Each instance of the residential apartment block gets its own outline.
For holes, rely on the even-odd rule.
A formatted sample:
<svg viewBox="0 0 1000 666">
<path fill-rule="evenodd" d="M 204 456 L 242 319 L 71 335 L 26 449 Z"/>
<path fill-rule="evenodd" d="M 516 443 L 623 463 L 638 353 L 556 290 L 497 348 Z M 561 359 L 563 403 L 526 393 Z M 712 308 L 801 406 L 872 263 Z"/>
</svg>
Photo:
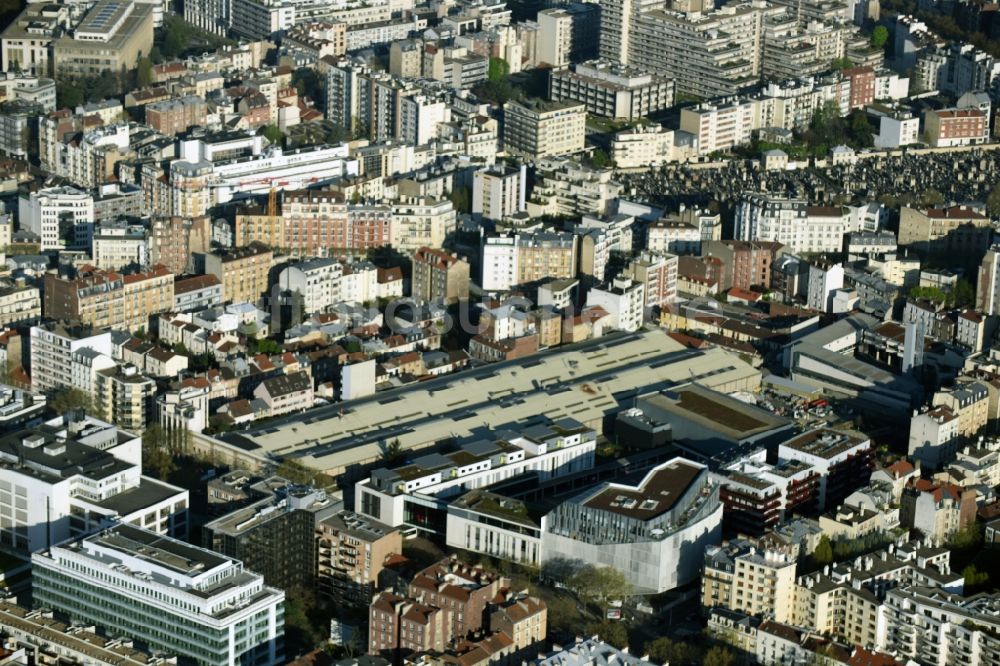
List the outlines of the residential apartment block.
<svg viewBox="0 0 1000 666">
<path fill-rule="evenodd" d="M 585 104 L 562 102 L 525 102 L 509 101 L 504 106 L 504 149 L 510 153 L 532 160 L 581 152 L 584 148 L 586 109 Z"/>
<path fill-rule="evenodd" d="M 601 61 L 591 61 L 574 65 L 571 69 L 555 70 L 549 78 L 549 95 L 551 99 L 580 102 L 584 103 L 589 114 L 606 117 L 634 120 L 673 106 L 673 81 L 661 76 L 634 71 L 620 64 Z"/>
<path fill-rule="evenodd" d="M 402 552 L 402 538 L 399 530 L 356 513 L 348 511 L 341 511 L 321 520 L 316 527 L 316 537 L 318 545 L 317 582 L 322 593 L 339 605 L 353 607 L 363 607 L 368 605 L 379 586 L 379 577 L 388 558 Z"/>
<path fill-rule="evenodd" d="M 47 317 L 76 321 L 97 328 L 121 327 L 133 331 L 148 330 L 151 316 L 172 310 L 174 302 L 174 276 L 163 266 L 153 266 L 149 271 L 126 274 L 83 266 L 79 271 L 47 272 L 44 278 L 44 309 Z"/>
<path fill-rule="evenodd" d="M 412 259 L 411 294 L 413 298 L 428 301 L 438 301 L 452 303 L 469 297 L 469 264 L 454 254 L 426 247 L 422 247 L 415 252 Z"/>
</svg>

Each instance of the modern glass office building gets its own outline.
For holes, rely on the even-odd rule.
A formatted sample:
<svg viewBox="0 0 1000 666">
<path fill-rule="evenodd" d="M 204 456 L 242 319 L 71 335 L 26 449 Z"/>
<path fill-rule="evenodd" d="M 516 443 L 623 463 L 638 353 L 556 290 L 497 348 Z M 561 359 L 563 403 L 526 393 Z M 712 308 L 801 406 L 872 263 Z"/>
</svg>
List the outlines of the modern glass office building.
<svg viewBox="0 0 1000 666">
<path fill-rule="evenodd" d="M 179 663 L 207 666 L 266 666 L 283 663 L 283 592 L 265 586 L 261 575 L 244 570 L 242 562 L 134 526 L 118 525 L 100 533 L 32 555 L 34 608 L 46 608 L 65 615 L 74 623 L 93 624 L 112 635 L 130 636 L 148 652 L 176 655 Z"/>
</svg>

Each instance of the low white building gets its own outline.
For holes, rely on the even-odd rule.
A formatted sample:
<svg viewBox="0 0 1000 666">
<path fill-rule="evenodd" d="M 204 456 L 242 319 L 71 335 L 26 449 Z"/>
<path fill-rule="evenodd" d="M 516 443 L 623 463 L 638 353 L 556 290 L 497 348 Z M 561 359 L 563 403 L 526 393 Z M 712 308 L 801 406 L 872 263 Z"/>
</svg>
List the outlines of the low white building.
<svg viewBox="0 0 1000 666">
<path fill-rule="evenodd" d="M 443 510 L 450 500 L 468 490 L 485 487 L 522 474 L 534 472 L 541 481 L 593 468 L 596 432 L 571 419 L 563 419 L 549 425 L 537 425 L 518 432 L 497 432 L 498 439 L 482 439 L 465 444 L 459 451 L 449 454 L 429 454 L 418 457 L 410 464 L 393 469 L 379 469 L 372 472 L 370 478 L 355 484 L 355 510 L 393 527 L 405 524 L 407 520 L 405 509 L 407 502 L 414 502 L 432 509 Z"/>
</svg>

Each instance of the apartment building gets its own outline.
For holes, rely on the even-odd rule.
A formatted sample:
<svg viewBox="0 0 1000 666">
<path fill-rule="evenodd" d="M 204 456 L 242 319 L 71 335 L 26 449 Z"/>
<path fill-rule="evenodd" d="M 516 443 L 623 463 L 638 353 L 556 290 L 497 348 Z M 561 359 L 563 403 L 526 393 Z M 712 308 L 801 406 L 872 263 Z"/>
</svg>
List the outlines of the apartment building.
<svg viewBox="0 0 1000 666">
<path fill-rule="evenodd" d="M 794 253 L 838 253 L 843 248 L 843 234 L 862 230 L 863 221 L 852 214 L 848 207 L 811 206 L 804 200 L 775 197 L 768 195 L 751 193 L 743 195 L 737 205 L 735 234 L 738 239 L 749 241 L 768 241 L 780 243 Z"/>
<path fill-rule="evenodd" d="M 894 590 L 916 585 L 929 587 L 940 593 L 962 592 L 965 578 L 959 573 L 951 572 L 949 553 L 945 549 L 929 547 L 924 543 L 912 542 L 860 557 L 853 562 L 839 564 L 836 568 L 800 577 L 796 582 L 792 604 L 792 624 L 821 634 L 838 636 L 849 643 L 885 648 L 887 643 L 890 611 L 887 598 Z"/>
<path fill-rule="evenodd" d="M 147 54 L 153 42 L 154 18 L 154 5 L 133 0 L 99 0 L 70 33 L 55 40 L 52 45 L 54 72 L 60 75 L 95 75 L 107 71 L 115 72 L 134 69 L 141 55 Z"/>
<path fill-rule="evenodd" d="M 908 453 L 911 460 L 919 461 L 923 469 L 934 470 L 939 469 L 953 458 L 962 441 L 959 435 L 959 419 L 949 406 L 942 405 L 929 409 L 925 409 L 913 415 L 910 421 Z"/>
<path fill-rule="evenodd" d="M 656 166 L 671 162 L 682 161 L 699 154 L 697 138 L 681 130 L 669 130 L 659 124 L 641 125 L 616 133 L 612 139 L 610 157 L 616 166 L 623 169 L 650 166 Z"/>
<path fill-rule="evenodd" d="M 214 552 L 242 562 L 244 566 L 263 576 L 265 584 L 284 589 L 300 586 L 311 587 L 317 584 L 317 561 L 316 533 L 321 522 L 339 510 L 341 503 L 321 490 L 292 483 L 284 478 L 274 476 L 249 485 L 246 492 L 255 500 L 206 524 L 203 528 L 203 543 Z"/>
<path fill-rule="evenodd" d="M 218 250 L 204 255 L 205 274 L 213 274 L 222 281 L 224 298 L 231 303 L 248 303 L 255 304 L 267 292 L 268 286 L 269 272 L 272 265 L 273 252 L 269 247 L 258 243 L 251 243 L 244 246 L 228 250 Z"/>
<path fill-rule="evenodd" d="M 982 382 L 958 379 L 953 387 L 935 392 L 931 401 L 933 406 L 947 406 L 958 419 L 958 435 L 969 440 L 973 439 L 987 424 L 989 417 L 990 389 L 986 383 Z"/>
<path fill-rule="evenodd" d="M 363 607 L 369 604 L 379 585 L 379 577 L 389 556 L 402 553 L 402 537 L 399 530 L 351 511 L 340 511 L 319 521 L 315 528 L 318 547 L 318 586 L 322 594 L 342 607 Z"/>
<path fill-rule="evenodd" d="M 653 467 L 638 484 L 605 483 L 564 502 L 547 514 L 543 537 L 543 562 L 560 558 L 579 560 L 601 566 L 612 566 L 622 572 L 637 591 L 662 592 L 695 580 L 701 571 L 705 546 L 718 542 L 721 531 L 722 506 L 719 501 L 718 488 L 705 466 L 682 458 L 676 458 Z M 684 522 L 676 519 L 682 514 L 688 516 Z"/>
<path fill-rule="evenodd" d="M 762 452 L 749 455 L 726 466 L 722 472 L 725 476 L 721 483 L 720 499 L 724 507 L 723 520 L 723 534 L 736 535 L 761 536 L 795 515 L 814 515 L 819 512 L 818 497 L 820 473 L 809 464 L 796 460 L 775 464 L 768 464 Z"/>
<path fill-rule="evenodd" d="M 785 253 L 785 248 L 780 242 L 768 241 L 757 241 L 749 242 L 737 240 L 703 242 L 702 248 L 705 255 L 718 258 L 721 262 L 724 270 L 721 285 L 723 289 L 737 288 L 746 290 L 770 286 L 772 279 L 772 271 L 775 263 L 781 255 Z"/>
<path fill-rule="evenodd" d="M 611 315 L 610 326 L 618 330 L 634 332 L 642 327 L 644 319 L 644 310 L 646 302 L 645 283 L 635 281 L 626 277 L 617 277 L 612 280 L 607 287 L 595 287 L 588 292 L 586 303 L 587 307 L 601 307 Z"/>
<path fill-rule="evenodd" d="M 202 310 L 222 305 L 224 301 L 221 282 L 217 276 L 209 274 L 176 279 L 174 285 L 174 305 L 172 310 L 183 313 Z"/>
<path fill-rule="evenodd" d="M 150 245 L 149 256 L 152 263 L 165 265 L 172 273 L 179 275 L 192 272 L 194 268 L 194 254 L 203 254 L 210 251 L 213 235 L 211 218 L 207 216 L 190 218 L 172 217 L 152 219 L 149 230 L 149 239 Z"/>
<path fill-rule="evenodd" d="M 11 282 L 0 282 L 0 326 L 6 326 L 33 324 L 37 323 L 42 314 L 41 307 L 41 297 L 38 287 L 26 285 L 25 280 L 21 279 Z"/>
<path fill-rule="evenodd" d="M 856 488 L 867 483 L 874 466 L 874 450 L 868 437 L 856 431 L 819 428 L 799 435 L 779 445 L 778 458 L 780 462 L 799 461 L 810 465 L 819 473 L 818 506 L 821 511 L 838 505 Z"/>
<path fill-rule="evenodd" d="M 390 245 L 402 252 L 412 252 L 423 246 L 440 247 L 444 245 L 447 238 L 455 232 L 457 224 L 457 212 L 449 198 L 421 197 L 403 197 L 392 204 L 390 223 L 391 234 Z M 377 216 L 373 223 L 378 221 Z"/>
<path fill-rule="evenodd" d="M 156 384 L 154 380 L 142 374 L 137 367 L 129 365 L 101 369 L 95 372 L 92 393 L 95 409 L 101 417 L 131 432 L 142 433 L 150 423 L 155 422 L 155 408 Z"/>
<path fill-rule="evenodd" d="M 443 652 L 450 636 L 448 611 L 421 603 L 387 592 L 382 592 L 372 600 L 369 610 L 368 654 L 394 661 L 399 654 L 412 654 L 430 651 Z"/>
<path fill-rule="evenodd" d="M 705 550 L 701 589 L 701 605 L 707 609 L 722 608 L 744 612 L 750 615 L 769 615 L 779 622 L 791 622 L 795 587 L 796 560 L 790 554 L 772 546 L 758 545 L 745 539 L 737 539 L 719 546 L 710 546 Z"/>
<path fill-rule="evenodd" d="M 343 273 L 343 265 L 334 259 L 314 259 L 293 264 L 285 268 L 279 273 L 277 283 L 282 291 L 297 292 L 302 299 L 303 312 L 307 314 L 326 312 L 328 308 L 340 301 L 340 279 Z"/>
<path fill-rule="evenodd" d="M 304 411 L 312 407 L 314 403 L 313 381 L 310 375 L 304 371 L 299 371 L 287 374 L 283 374 L 264 380 L 254 391 L 254 397 L 262 401 L 266 405 L 268 416 L 275 416 Z"/>
<path fill-rule="evenodd" d="M 904 489 L 900 501 L 900 524 L 904 527 L 918 530 L 936 545 L 942 546 L 960 530 L 975 523 L 977 508 L 977 492 L 971 488 L 962 488 L 952 483 L 932 481 L 925 479 L 915 479 L 910 481 Z"/>
<path fill-rule="evenodd" d="M 673 81 L 664 77 L 640 72 L 620 64 L 597 60 L 578 63 L 570 69 L 561 69 L 553 71 L 549 79 L 549 96 L 552 100 L 583 102 L 589 114 L 611 118 L 635 120 L 672 106 L 674 98 Z"/>
<path fill-rule="evenodd" d="M 148 329 L 150 316 L 173 309 L 173 275 L 164 266 L 153 266 L 149 271 L 127 274 L 101 270 L 85 265 L 79 271 L 47 272 L 44 278 L 44 310 L 47 317 L 76 321 L 97 328 L 125 328 L 132 331 L 139 331 Z"/>
<path fill-rule="evenodd" d="M 482 288 L 487 291 L 508 291 L 513 286 L 550 278 L 570 278 L 576 276 L 577 264 L 577 247 L 575 235 L 566 233 L 537 232 L 533 233 L 518 233 L 484 238 L 482 249 Z"/>
<path fill-rule="evenodd" d="M 460 259 L 456 254 L 421 246 L 412 257 L 411 294 L 416 300 L 451 303 L 468 298 L 469 292 L 470 268 L 468 262 Z"/>
<path fill-rule="evenodd" d="M 40 238 L 40 247 L 42 251 L 72 247 L 86 247 L 88 238 L 92 232 L 95 220 L 94 199 L 90 193 L 70 186 L 43 188 L 18 198 L 18 219 L 20 228 L 29 230 Z"/>
<path fill-rule="evenodd" d="M 656 306 L 662 307 L 670 304 L 677 300 L 678 257 L 672 254 L 643 252 L 629 263 L 624 273 L 636 283 L 642 284 L 645 300 L 644 307 L 650 308 Z"/>
<path fill-rule="evenodd" d="M 407 589 L 408 596 L 419 603 L 446 610 L 449 621 L 444 628 L 446 637 L 459 638 L 483 629 L 487 619 L 486 611 L 498 596 L 501 590 L 509 586 L 509 581 L 498 574 L 464 563 L 453 556 L 434 564 L 417 573 L 410 582 Z"/>
<path fill-rule="evenodd" d="M 990 247 L 992 233 L 989 217 L 975 210 L 960 206 L 920 209 L 908 207 L 901 208 L 898 238 L 899 245 L 919 251 L 942 255 L 979 257 Z"/>
<path fill-rule="evenodd" d="M 68 615 L 76 623 L 95 626 L 109 632 L 130 636 L 156 650 L 198 663 L 225 665 L 247 660 L 264 665 L 283 664 L 283 592 L 265 586 L 262 577 L 245 569 L 239 561 L 125 523 L 32 556 L 33 597 L 36 604 Z M 187 639 L 196 634 L 199 640 Z"/>
<path fill-rule="evenodd" d="M 295 257 L 326 257 L 341 251 L 374 249 L 391 244 L 393 237 L 393 211 L 389 206 L 347 205 L 341 193 L 325 190 L 286 190 L 281 193 L 280 209 L 273 215 L 259 208 L 243 208 L 236 214 L 235 245 L 240 248 L 257 243 L 271 247 L 285 248 Z"/>
<path fill-rule="evenodd" d="M 585 105 L 579 103 L 534 101 L 530 102 L 509 101 L 504 106 L 504 151 L 532 160 L 582 152 L 584 148 L 586 111 Z"/>
<path fill-rule="evenodd" d="M 886 648 L 906 659 L 958 666 L 972 666 L 1000 659 L 1000 641 L 997 637 L 996 607 L 1000 601 L 995 593 L 980 593 L 969 597 L 924 585 L 895 587 L 887 592 L 885 602 L 886 632 Z"/>
<path fill-rule="evenodd" d="M 654 5 L 634 18 L 626 37 L 628 48 L 620 51 L 628 56 L 623 62 L 675 80 L 676 92 L 707 98 L 736 94 L 739 90 L 756 83 L 761 73 L 761 55 L 765 15 L 784 13 L 784 8 L 746 2 L 728 4 L 716 10 L 706 5 L 690 14 L 664 10 Z M 630 3 L 633 13 L 638 6 L 652 3 L 634 0 Z"/>
<path fill-rule="evenodd" d="M 118 521 L 144 527 L 156 533 L 187 537 L 188 491 L 144 476 L 141 472 L 142 454 L 140 437 L 103 421 L 77 412 L 56 417 L 34 427 L 12 430 L 3 436 L 4 465 L 0 472 L 0 514 L 4 518 L 0 530 L 0 544 L 23 554 L 44 550 L 50 546 L 112 525 Z"/>
<path fill-rule="evenodd" d="M 29 344 L 30 362 L 29 370 L 31 375 L 33 388 L 40 391 L 56 390 L 75 386 L 73 364 L 73 355 L 83 349 L 90 349 L 97 353 L 110 357 L 112 353 L 111 335 L 109 331 L 100 332 L 88 326 L 63 322 L 57 322 L 31 327 Z"/>
<path fill-rule="evenodd" d="M 597 5 L 579 2 L 570 2 L 554 8 L 544 9 L 538 12 L 537 21 L 538 27 L 535 50 L 535 63 L 547 63 L 553 68 L 564 67 L 571 63 L 590 59 L 597 55 L 600 33 L 600 10 Z"/>
<path fill-rule="evenodd" d="M 518 169 L 504 165 L 497 165 L 488 168 L 475 171 L 473 175 L 471 213 L 480 215 L 489 220 L 500 221 L 524 211 L 527 182 L 526 164 Z"/>
<path fill-rule="evenodd" d="M 928 110 L 924 115 L 924 133 L 926 142 L 933 147 L 948 147 L 970 145 L 984 143 L 989 140 L 989 120 L 987 112 L 977 109 L 959 109 Z"/>
<path fill-rule="evenodd" d="M 204 98 L 191 95 L 187 95 L 145 105 L 144 110 L 146 123 L 162 134 L 172 136 L 185 132 L 192 127 L 206 125 L 207 107 Z"/>
<path fill-rule="evenodd" d="M 719 151 L 730 151 L 735 147 L 747 145 L 751 142 L 753 130 L 757 129 L 754 122 L 754 103 L 750 100 L 739 99 L 729 102 L 700 104 L 694 107 L 681 108 L 680 129 L 694 136 L 701 154 L 709 154 Z"/>
<path fill-rule="evenodd" d="M 118 271 L 129 267 L 136 268 L 145 268 L 149 263 L 149 249 L 150 241 L 148 230 L 143 225 L 130 225 L 123 220 L 116 223 L 101 225 L 94 230 L 91 253 L 95 267 L 105 270 Z"/>
<path fill-rule="evenodd" d="M 612 203 L 617 200 L 624 188 L 611 169 L 593 168 L 570 158 L 541 159 L 537 164 L 535 186 L 526 208 L 530 216 L 535 217 L 544 215 L 573 216 L 581 214 L 603 216 L 612 212 Z"/>
</svg>

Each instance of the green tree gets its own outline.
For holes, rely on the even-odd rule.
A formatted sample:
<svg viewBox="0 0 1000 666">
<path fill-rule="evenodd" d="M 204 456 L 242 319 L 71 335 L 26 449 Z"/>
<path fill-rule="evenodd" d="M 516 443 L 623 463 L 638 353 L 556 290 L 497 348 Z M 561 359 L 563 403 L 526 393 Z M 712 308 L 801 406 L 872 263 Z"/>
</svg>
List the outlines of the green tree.
<svg viewBox="0 0 1000 666">
<path fill-rule="evenodd" d="M 949 301 L 949 296 L 941 289 L 937 287 L 921 287 L 917 286 L 910 289 L 907 295 L 910 299 L 925 300 L 930 300 L 942 304 Z"/>
<path fill-rule="evenodd" d="M 260 132 L 272 145 L 281 145 L 284 135 L 278 126 L 270 124 L 263 128 Z"/>
<path fill-rule="evenodd" d="M 889 31 L 885 26 L 879 25 L 874 28 L 871 37 L 871 44 L 874 48 L 881 49 L 885 48 L 889 38 Z"/>
<path fill-rule="evenodd" d="M 285 458 L 275 471 L 276 475 L 296 484 L 307 485 L 314 485 L 319 473 L 290 458 Z"/>
<path fill-rule="evenodd" d="M 137 66 L 137 84 L 139 88 L 144 88 L 150 86 L 153 82 L 153 63 L 150 57 L 140 57 Z"/>
<path fill-rule="evenodd" d="M 586 566 L 581 569 L 567 581 L 568 586 L 583 600 L 603 607 L 611 600 L 622 600 L 631 595 L 633 591 L 632 587 L 622 572 L 612 567 L 600 567 Z"/>
<path fill-rule="evenodd" d="M 1000 181 L 994 185 L 987 197 L 986 202 L 986 207 L 988 214 L 994 217 L 1000 217 Z"/>
<path fill-rule="evenodd" d="M 94 411 L 91 397 L 86 393 L 78 389 L 70 388 L 60 390 L 54 394 L 48 403 L 48 407 L 56 414 L 64 414 L 68 412 L 81 409 L 88 412 Z"/>
<path fill-rule="evenodd" d="M 587 625 L 585 629 L 588 636 L 597 636 L 605 642 L 619 649 L 624 649 L 628 647 L 629 641 L 628 632 L 625 626 L 621 622 L 606 621 L 601 622 L 593 622 Z"/>
<path fill-rule="evenodd" d="M 714 646 L 705 653 L 703 662 L 704 666 L 731 666 L 735 663 L 735 658 L 733 654 L 728 648 L 721 646 Z"/>
<path fill-rule="evenodd" d="M 945 199 L 944 195 L 938 190 L 933 188 L 929 188 L 923 192 L 920 198 L 920 202 L 922 206 L 931 207 L 941 206 L 944 203 Z"/>
<path fill-rule="evenodd" d="M 336 123 L 334 123 L 328 132 L 325 134 L 324 139 L 325 143 L 330 144 L 339 144 L 348 139 L 348 133 L 344 127 Z"/>
<path fill-rule="evenodd" d="M 63 79 L 57 83 L 57 105 L 61 108 L 65 108 L 74 109 L 78 106 L 82 105 L 84 101 L 84 93 L 83 89 L 75 80 Z"/>
<path fill-rule="evenodd" d="M 851 145 L 856 148 L 868 148 L 874 146 L 874 137 L 872 128 L 864 112 L 860 110 L 856 110 L 850 114 L 850 123 Z"/>
<path fill-rule="evenodd" d="M 971 550 L 976 548 L 981 544 L 982 536 L 978 525 L 974 520 L 953 534 L 948 544 L 950 548 L 957 550 Z"/>
<path fill-rule="evenodd" d="M 150 48 L 149 58 L 154 65 L 162 64 L 164 59 L 161 51 L 159 46 L 155 45 Z"/>
<path fill-rule="evenodd" d="M 383 463 L 390 465 L 397 463 L 405 456 L 405 452 L 399 439 L 396 438 L 385 443 L 381 448 L 380 458 Z"/>
<path fill-rule="evenodd" d="M 978 590 L 986 586 L 989 581 L 990 577 L 987 572 L 980 572 L 974 564 L 970 564 L 964 568 L 962 573 L 965 585 L 965 592 L 967 595 L 971 591 Z"/>
<path fill-rule="evenodd" d="M 814 562 L 820 565 L 829 564 L 833 562 L 833 549 L 829 538 L 825 535 L 823 535 L 817 545 L 812 554 L 812 558 Z"/>
<path fill-rule="evenodd" d="M 168 433 L 158 424 L 152 424 L 142 435 L 142 459 L 144 471 L 162 480 L 166 480 L 170 474 L 177 470 L 170 448 Z"/>
<path fill-rule="evenodd" d="M 291 81 L 299 96 L 306 96 L 314 100 L 319 100 L 326 96 L 323 93 L 323 80 L 312 67 L 302 67 L 297 69 L 293 72 Z"/>
<path fill-rule="evenodd" d="M 595 148 L 592 152 L 589 158 L 590 164 L 596 168 L 604 168 L 608 166 L 610 162 L 610 158 L 607 152 L 600 148 Z"/>
<path fill-rule="evenodd" d="M 644 652 L 649 655 L 652 661 L 667 664 L 671 666 L 695 666 L 701 664 L 702 655 L 700 650 L 696 647 L 683 642 L 673 640 L 667 637 L 660 637 L 645 645 Z"/>
<path fill-rule="evenodd" d="M 492 82 L 499 82 L 506 79 L 510 72 L 510 67 L 505 59 L 497 57 L 491 57 L 489 60 L 488 75 L 488 80 Z"/>
<path fill-rule="evenodd" d="M 449 195 L 449 197 L 455 210 L 460 213 L 471 213 L 471 206 L 469 198 L 468 191 L 465 187 L 455 187 Z"/>
<path fill-rule="evenodd" d="M 853 66 L 853 62 L 849 58 L 843 57 L 832 60 L 830 66 L 831 70 L 835 71 L 839 71 L 845 69 L 851 68 Z"/>
<path fill-rule="evenodd" d="M 952 295 L 954 303 L 957 307 L 968 307 L 974 305 L 975 299 L 975 292 L 972 283 L 967 279 L 964 278 L 957 281 L 953 290 Z"/>
</svg>

